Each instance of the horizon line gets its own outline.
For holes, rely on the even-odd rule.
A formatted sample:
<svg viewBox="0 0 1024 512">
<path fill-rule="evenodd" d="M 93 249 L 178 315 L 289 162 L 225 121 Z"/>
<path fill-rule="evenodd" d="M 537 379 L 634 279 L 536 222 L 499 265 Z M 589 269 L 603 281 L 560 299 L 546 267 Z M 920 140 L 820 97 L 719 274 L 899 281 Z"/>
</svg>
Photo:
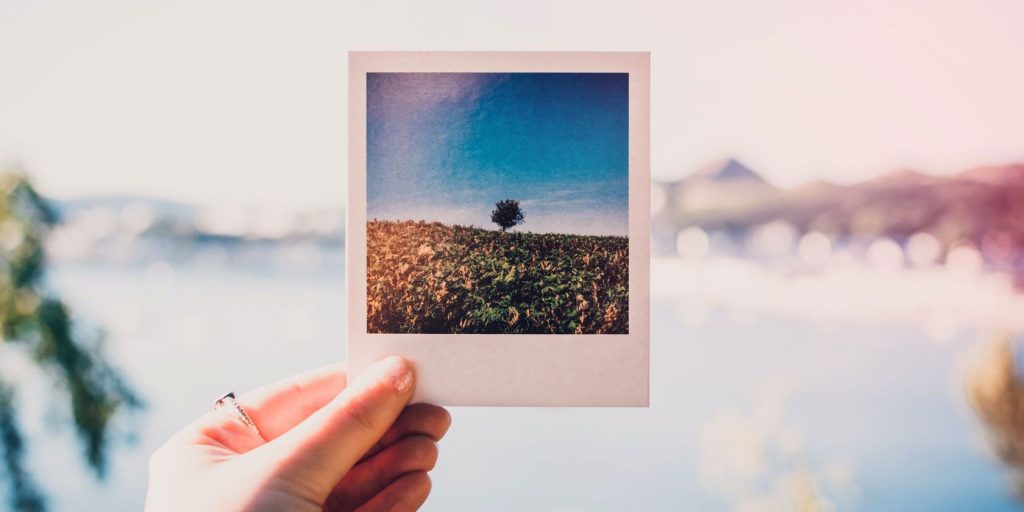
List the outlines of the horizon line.
<svg viewBox="0 0 1024 512">
<path fill-rule="evenodd" d="M 367 224 L 374 222 L 399 223 L 414 223 L 437 224 L 449 227 L 458 227 L 470 229 L 477 229 L 485 231 L 504 232 L 499 229 L 494 229 L 484 226 L 478 226 L 474 224 L 465 225 L 463 224 L 450 224 L 437 220 L 415 219 L 391 219 L 371 218 L 366 220 Z M 516 232 L 524 234 L 547 235 L 562 235 L 575 236 L 598 237 L 629 238 L 628 233 L 624 235 L 598 234 L 588 234 L 565 232 L 547 232 L 519 231 L 514 231 L 510 228 L 507 232 Z"/>
</svg>

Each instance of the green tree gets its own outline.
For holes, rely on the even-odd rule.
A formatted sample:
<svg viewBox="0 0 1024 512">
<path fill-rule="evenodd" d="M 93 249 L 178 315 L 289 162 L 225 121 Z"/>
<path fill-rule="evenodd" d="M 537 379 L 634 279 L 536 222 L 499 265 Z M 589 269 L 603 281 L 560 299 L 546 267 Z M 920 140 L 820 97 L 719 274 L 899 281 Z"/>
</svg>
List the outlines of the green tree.
<svg viewBox="0 0 1024 512">
<path fill-rule="evenodd" d="M 107 463 L 107 448 L 113 432 L 111 421 L 119 411 L 141 409 L 141 400 L 106 360 L 100 347 L 101 335 L 86 336 L 74 327 L 69 308 L 43 285 L 45 264 L 43 241 L 50 228 L 57 221 L 55 212 L 36 192 L 25 177 L 18 173 L 0 172 L 0 336 L 0 359 L 25 356 L 54 383 L 58 396 L 55 401 L 67 407 L 87 462 L 98 476 L 104 476 Z M 17 422 L 17 382 L 10 381 L 10 376 L 0 375 L 0 449 L 2 456 L 0 471 L 6 473 L 10 507 L 20 511 L 37 511 L 46 509 L 44 496 L 25 467 L 25 440 Z"/>
<path fill-rule="evenodd" d="M 509 199 L 497 201 L 495 209 L 491 212 L 491 220 L 499 226 L 503 232 L 512 227 L 524 222 L 524 214 L 517 200 Z"/>
</svg>

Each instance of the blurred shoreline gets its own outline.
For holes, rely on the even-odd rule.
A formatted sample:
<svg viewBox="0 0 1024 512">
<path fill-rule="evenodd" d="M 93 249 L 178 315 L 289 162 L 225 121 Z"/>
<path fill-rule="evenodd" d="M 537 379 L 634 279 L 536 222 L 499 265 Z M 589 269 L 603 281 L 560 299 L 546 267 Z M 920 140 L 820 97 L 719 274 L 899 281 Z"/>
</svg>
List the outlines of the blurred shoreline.
<svg viewBox="0 0 1024 512">
<path fill-rule="evenodd" d="M 943 178 L 904 171 L 848 186 L 817 183 L 790 190 L 777 189 L 736 159 L 714 162 L 678 182 L 655 184 L 652 201 L 653 245 L 653 298 L 671 304 L 682 324 L 698 327 L 719 312 L 737 323 L 749 323 L 763 315 L 781 315 L 832 328 L 862 324 L 916 328 L 933 342 L 945 342 L 965 332 L 1024 332 L 1024 215 L 1012 217 L 1020 206 L 1002 196 L 1024 192 L 1024 166 L 986 167 Z M 60 222 L 49 240 L 48 253 L 58 266 L 110 266 L 133 268 L 155 279 L 188 268 L 214 272 L 229 267 L 268 275 L 343 274 L 345 237 L 343 210 L 288 211 L 204 209 L 167 200 L 126 196 L 56 201 Z M 968 207 L 984 202 L 989 205 L 975 212 Z M 1004 212 L 1008 218 L 991 219 Z"/>
<path fill-rule="evenodd" d="M 652 250 L 657 259 L 689 261 L 736 259 L 782 272 L 820 270 L 857 263 L 868 269 L 896 272 L 942 267 L 959 272 L 993 272 L 1011 276 L 1011 285 L 1018 291 L 1024 289 L 1024 200 L 1024 165 L 981 167 L 950 176 L 931 176 L 903 170 L 850 186 L 818 182 L 791 189 L 779 189 L 733 158 L 708 164 L 685 179 L 654 185 L 652 193 Z M 258 208 L 202 208 L 168 200 L 137 196 L 101 196 L 53 201 L 61 221 L 48 240 L 48 253 L 55 263 L 104 263 L 146 266 L 153 263 L 246 266 L 296 271 L 342 265 L 345 240 L 343 208 L 291 211 Z"/>
</svg>

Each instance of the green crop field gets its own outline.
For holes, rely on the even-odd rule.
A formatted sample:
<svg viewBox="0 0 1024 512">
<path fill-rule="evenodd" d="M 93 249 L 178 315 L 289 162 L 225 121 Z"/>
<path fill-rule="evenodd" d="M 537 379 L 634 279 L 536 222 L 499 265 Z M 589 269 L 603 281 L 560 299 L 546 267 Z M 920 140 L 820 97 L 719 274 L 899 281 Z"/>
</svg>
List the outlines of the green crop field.
<svg viewBox="0 0 1024 512">
<path fill-rule="evenodd" d="M 628 332 L 628 237 L 505 232 L 425 222 L 369 221 L 367 225 L 367 326 L 370 333 L 533 333 L 560 334 L 623 334 Z"/>
</svg>

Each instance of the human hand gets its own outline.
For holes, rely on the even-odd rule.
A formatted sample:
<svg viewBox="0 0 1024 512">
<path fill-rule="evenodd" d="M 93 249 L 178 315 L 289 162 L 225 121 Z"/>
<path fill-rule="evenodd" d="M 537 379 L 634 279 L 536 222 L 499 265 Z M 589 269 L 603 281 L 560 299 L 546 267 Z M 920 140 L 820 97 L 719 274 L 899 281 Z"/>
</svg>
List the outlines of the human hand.
<svg viewBox="0 0 1024 512">
<path fill-rule="evenodd" d="M 448 429 L 451 418 L 445 409 L 427 404 L 407 405 L 415 386 L 415 375 L 410 363 L 399 357 L 389 357 L 373 365 L 348 386 L 344 366 L 336 365 L 294 376 L 237 397 L 237 402 L 251 418 L 259 433 L 224 411 L 212 411 L 177 433 L 152 455 L 146 505 L 147 512 L 178 511 L 349 511 L 402 511 L 419 509 L 432 487 L 426 473 L 433 468 L 437 457 L 437 443 Z"/>
</svg>

